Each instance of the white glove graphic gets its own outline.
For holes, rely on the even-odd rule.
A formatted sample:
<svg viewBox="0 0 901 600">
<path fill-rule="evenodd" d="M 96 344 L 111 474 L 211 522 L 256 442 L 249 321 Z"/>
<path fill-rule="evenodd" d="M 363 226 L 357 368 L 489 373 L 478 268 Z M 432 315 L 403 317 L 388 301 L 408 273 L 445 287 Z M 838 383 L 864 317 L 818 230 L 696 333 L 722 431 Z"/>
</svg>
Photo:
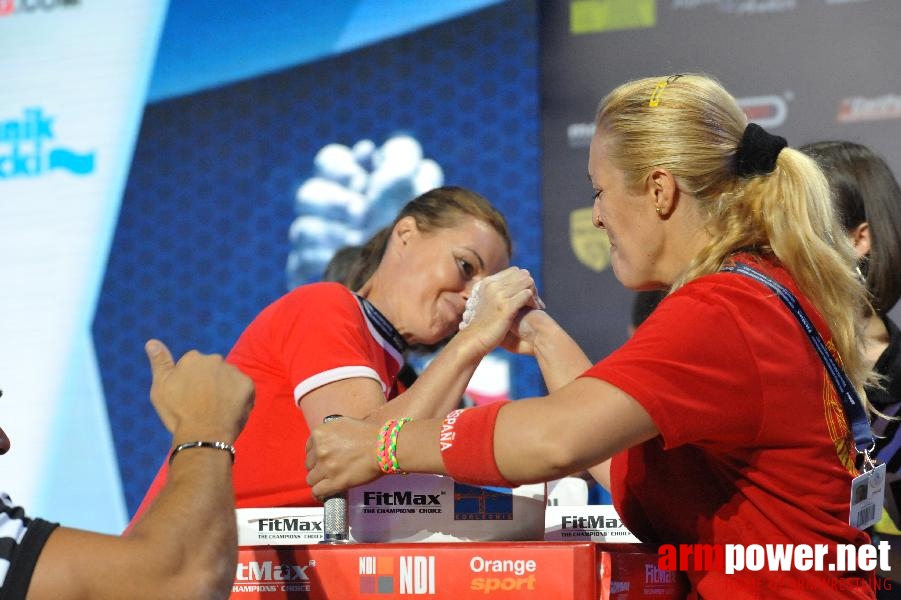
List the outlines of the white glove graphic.
<svg viewBox="0 0 901 600">
<path fill-rule="evenodd" d="M 380 148 L 368 139 L 360 140 L 351 147 L 336 143 L 328 144 L 319 150 L 313 161 L 314 175 L 300 185 L 296 195 L 295 210 L 297 216 L 289 228 L 289 239 L 292 247 L 286 265 L 287 284 L 289 289 L 321 278 L 326 265 L 337 249 L 345 246 L 362 244 L 375 232 L 392 222 L 401 208 L 414 197 L 443 184 L 443 171 L 436 161 L 424 157 L 422 147 L 416 139 L 406 134 L 398 134 L 388 138 Z"/>
</svg>

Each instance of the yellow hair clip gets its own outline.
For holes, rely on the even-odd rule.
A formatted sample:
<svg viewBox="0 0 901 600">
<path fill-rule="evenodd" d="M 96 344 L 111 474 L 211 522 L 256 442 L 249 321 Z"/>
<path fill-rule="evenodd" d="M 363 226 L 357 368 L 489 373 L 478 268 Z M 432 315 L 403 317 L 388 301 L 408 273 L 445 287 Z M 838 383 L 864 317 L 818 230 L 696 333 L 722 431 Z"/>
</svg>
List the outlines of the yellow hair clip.
<svg viewBox="0 0 901 600">
<path fill-rule="evenodd" d="M 666 80 L 657 83 L 651 94 L 649 101 L 649 107 L 655 107 L 659 105 L 662 92 L 667 85 L 682 76 L 681 74 L 669 76 Z"/>
<path fill-rule="evenodd" d="M 655 88 L 651 94 L 649 102 L 649 107 L 654 107 L 658 106 L 660 101 L 660 97 L 664 88 L 668 85 L 668 81 L 663 81 L 656 84 Z"/>
</svg>

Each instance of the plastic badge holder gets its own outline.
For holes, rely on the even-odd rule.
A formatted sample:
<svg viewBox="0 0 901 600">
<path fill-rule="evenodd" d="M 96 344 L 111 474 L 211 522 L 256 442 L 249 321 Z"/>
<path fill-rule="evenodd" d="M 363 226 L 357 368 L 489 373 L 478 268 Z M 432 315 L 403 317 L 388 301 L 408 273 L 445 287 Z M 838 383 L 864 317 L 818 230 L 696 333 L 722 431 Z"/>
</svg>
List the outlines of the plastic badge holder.
<svg viewBox="0 0 901 600">
<path fill-rule="evenodd" d="M 459 483 L 446 476 L 419 474 L 384 476 L 368 484 L 349 490 L 347 500 L 350 540 L 357 542 L 440 542 L 467 541 L 522 541 L 543 539 L 545 523 L 546 485 L 542 483 L 509 488 L 479 487 Z"/>
</svg>

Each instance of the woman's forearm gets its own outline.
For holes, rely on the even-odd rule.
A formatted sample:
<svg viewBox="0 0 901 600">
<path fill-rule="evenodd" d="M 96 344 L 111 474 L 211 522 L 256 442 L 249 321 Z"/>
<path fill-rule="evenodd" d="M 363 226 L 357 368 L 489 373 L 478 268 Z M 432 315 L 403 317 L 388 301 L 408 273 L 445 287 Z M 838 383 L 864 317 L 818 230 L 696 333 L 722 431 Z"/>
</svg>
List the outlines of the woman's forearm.
<svg viewBox="0 0 901 600">
<path fill-rule="evenodd" d="M 366 420 L 380 421 L 394 418 L 409 417 L 415 419 L 442 417 L 457 407 L 479 363 L 485 356 L 478 345 L 472 342 L 464 332 L 454 337 L 438 354 L 416 380 L 410 388 L 369 415 Z"/>
<path fill-rule="evenodd" d="M 410 417 L 416 419 L 442 417 L 457 406 L 474 372 L 484 355 L 476 341 L 467 338 L 465 332 L 454 337 L 421 374 L 411 388 L 379 409 L 371 418 L 375 420 L 404 417 Z M 555 321 L 544 313 L 540 313 L 530 324 L 532 328 L 531 346 L 548 390 L 553 391 L 571 382 L 591 366 L 591 362 L 578 345 Z"/>
<path fill-rule="evenodd" d="M 300 406 L 311 430 L 321 424 L 326 416 L 336 414 L 356 418 L 379 425 L 390 419 L 408 418 L 421 419 L 443 416 L 457 407 L 469 381 L 483 355 L 480 347 L 461 335 L 449 342 L 409 389 L 387 402 L 383 391 L 376 380 L 363 377 L 345 379 L 324 385 L 308 393 L 301 399 Z"/>
<path fill-rule="evenodd" d="M 589 368 L 592 363 L 575 341 L 558 323 L 545 313 L 535 310 L 535 316 L 529 324 L 532 329 L 533 335 L 532 343 L 534 356 L 537 361 L 547 389 L 552 392 L 571 382 Z"/>
<path fill-rule="evenodd" d="M 498 414 L 493 433 L 494 458 L 500 472 L 508 481 L 517 484 L 545 481 L 565 476 L 576 471 L 590 468 L 608 459 L 620 450 L 657 436 L 656 427 L 647 412 L 631 397 L 611 385 L 596 379 L 580 378 L 547 397 L 519 400 L 505 404 Z M 397 456 L 401 469 L 411 472 L 447 473 L 440 450 L 442 419 L 430 419 L 407 423 L 398 439 Z M 454 444 L 468 444 L 465 433 L 457 429 Z M 491 457 L 479 456 L 473 460 L 487 461 Z M 573 419 L 573 414 L 579 414 L 581 418 Z"/>
<path fill-rule="evenodd" d="M 397 448 L 397 455 L 398 463 L 403 471 L 414 473 L 430 473 L 443 475 L 447 474 L 441 455 L 439 440 L 443 419 L 432 418 L 413 421 L 404 426 L 398 437 Z"/>
<path fill-rule="evenodd" d="M 515 413 L 532 413 L 531 409 L 517 411 L 517 405 L 528 402 L 522 400 L 507 404 L 499 413 L 494 433 L 494 450 L 495 460 L 500 471 L 509 482 L 516 484 L 551 479 L 566 474 L 566 470 L 555 463 L 556 453 L 553 448 L 560 442 L 542 426 L 534 428 L 530 433 L 516 432 L 510 421 L 516 422 L 523 416 Z M 448 474 L 441 451 L 441 442 L 443 419 L 429 419 L 410 422 L 404 426 L 397 440 L 397 457 L 400 468 L 406 472 Z M 456 429 L 454 444 L 466 446 L 474 445 L 475 441 L 467 439 L 465 430 Z M 474 456 L 473 460 L 486 463 L 492 458 L 487 456 Z"/>
</svg>

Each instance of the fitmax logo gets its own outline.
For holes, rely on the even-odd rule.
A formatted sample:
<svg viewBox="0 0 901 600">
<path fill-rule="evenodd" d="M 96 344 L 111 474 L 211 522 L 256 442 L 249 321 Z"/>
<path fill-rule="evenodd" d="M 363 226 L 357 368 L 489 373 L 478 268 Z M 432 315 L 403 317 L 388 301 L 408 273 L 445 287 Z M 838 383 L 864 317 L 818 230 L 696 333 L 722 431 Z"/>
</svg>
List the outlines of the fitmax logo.
<svg viewBox="0 0 901 600">
<path fill-rule="evenodd" d="M 310 521 L 304 519 L 285 517 L 283 518 L 267 518 L 258 520 L 258 532 L 299 532 L 322 531 L 322 522 Z"/>
<path fill-rule="evenodd" d="M 613 518 L 607 518 L 600 516 L 589 515 L 587 516 L 563 516 L 561 521 L 563 529 L 588 529 L 593 530 L 605 528 L 620 528 L 625 526 L 620 519 Z"/>
<path fill-rule="evenodd" d="M 399 491 L 391 492 L 386 492 L 364 491 L 364 506 L 413 506 L 436 505 L 440 506 L 441 502 L 438 494 L 414 494 L 409 491 L 403 492 Z"/>
<path fill-rule="evenodd" d="M 0 121 L 0 180 L 21 177 L 36 177 L 52 170 L 65 170 L 76 175 L 86 175 L 94 171 L 95 153 L 77 153 L 65 147 L 51 145 L 55 138 L 54 128 L 55 118 L 44 113 L 42 108 L 28 108 L 23 111 L 22 118 Z"/>
<path fill-rule="evenodd" d="M 305 572 L 314 565 L 313 561 L 307 565 L 285 564 L 275 564 L 271 561 L 251 561 L 247 563 L 238 563 L 236 571 L 236 581 L 243 582 L 247 581 L 262 582 L 308 581 L 309 577 Z"/>
</svg>

